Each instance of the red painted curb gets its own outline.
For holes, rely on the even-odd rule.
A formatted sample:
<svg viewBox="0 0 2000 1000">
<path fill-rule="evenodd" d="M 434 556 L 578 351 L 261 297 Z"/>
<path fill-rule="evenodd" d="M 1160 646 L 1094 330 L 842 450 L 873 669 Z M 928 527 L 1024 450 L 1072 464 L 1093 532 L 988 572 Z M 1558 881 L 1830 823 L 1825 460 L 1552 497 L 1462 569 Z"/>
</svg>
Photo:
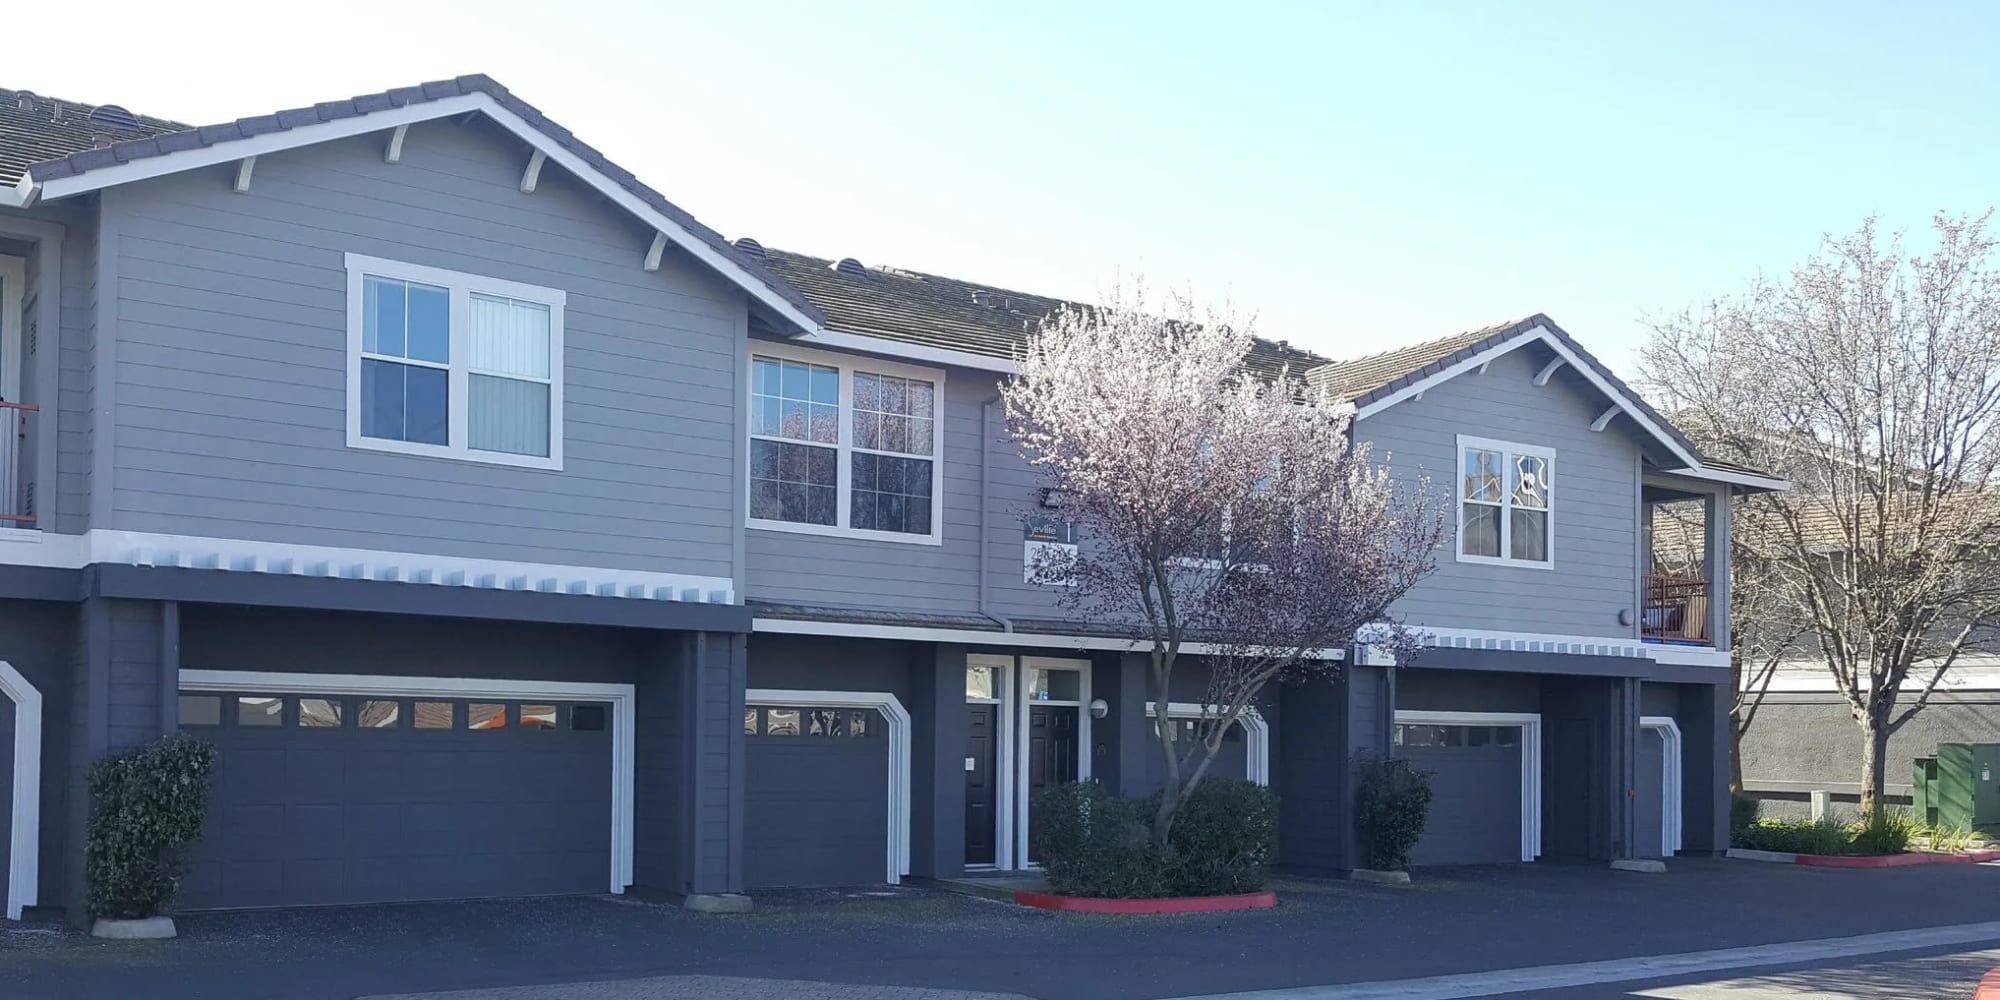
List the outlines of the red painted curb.
<svg viewBox="0 0 2000 1000">
<path fill-rule="evenodd" d="M 2000 968 L 1996 968 L 1983 977 L 1974 995 L 1973 1000 L 2000 1000 Z"/>
<path fill-rule="evenodd" d="M 1016 891 L 1014 900 L 1021 905 L 1060 911 L 1134 915 L 1221 912 L 1271 908 L 1277 905 L 1277 897 L 1272 891 L 1226 896 L 1158 898 L 1152 899 L 1113 899 L 1067 896 L 1044 892 Z"/>
<path fill-rule="evenodd" d="M 1829 856 L 1800 854 L 1796 858 L 1796 864 L 1809 866 L 1858 869 L 1871 869 L 1940 864 L 1971 864 L 2000 861 L 2000 850 L 1959 854 L 1912 853 L 1880 856 Z"/>
</svg>

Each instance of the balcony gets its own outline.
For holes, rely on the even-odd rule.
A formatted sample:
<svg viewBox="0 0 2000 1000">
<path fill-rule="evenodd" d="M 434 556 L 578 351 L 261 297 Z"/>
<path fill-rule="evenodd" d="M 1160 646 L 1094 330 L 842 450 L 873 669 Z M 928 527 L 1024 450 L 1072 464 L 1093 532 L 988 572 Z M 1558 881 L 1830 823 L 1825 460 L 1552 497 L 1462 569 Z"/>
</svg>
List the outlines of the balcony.
<svg viewBox="0 0 2000 1000">
<path fill-rule="evenodd" d="M 1641 636 L 1644 641 L 1690 645 L 1708 645 L 1712 644 L 1709 581 L 1701 577 L 1652 574 L 1645 577 L 1643 610 L 1641 618 Z"/>
<path fill-rule="evenodd" d="M 36 527 L 31 423 L 38 416 L 39 408 L 32 404 L 0 401 L 0 531 Z"/>
</svg>

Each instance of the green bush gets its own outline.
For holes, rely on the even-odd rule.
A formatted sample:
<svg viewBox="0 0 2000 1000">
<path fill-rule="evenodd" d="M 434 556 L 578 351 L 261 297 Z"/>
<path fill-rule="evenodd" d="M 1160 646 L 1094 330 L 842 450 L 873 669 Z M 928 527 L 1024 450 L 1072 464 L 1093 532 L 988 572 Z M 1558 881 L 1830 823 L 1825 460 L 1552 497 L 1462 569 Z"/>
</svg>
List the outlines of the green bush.
<svg viewBox="0 0 2000 1000">
<path fill-rule="evenodd" d="M 204 821 L 214 764 L 214 749 L 206 743 L 186 735 L 173 735 L 146 747 L 94 762 L 89 777 L 92 811 L 87 833 L 88 907 L 93 916 L 132 920 L 160 914 L 175 896 L 183 869 L 179 850 L 199 835 Z"/>
<path fill-rule="evenodd" d="M 1906 853 L 1910 839 L 1919 830 L 1919 824 L 1906 812 L 1877 807 L 1865 820 L 1849 826 L 1847 831 L 1853 853 L 1875 855 Z"/>
<path fill-rule="evenodd" d="M 1740 832 L 1736 846 L 1752 849 L 1789 853 L 1831 855 L 1850 853 L 1850 836 L 1847 826 L 1833 820 L 1807 821 L 1788 821 L 1766 818 L 1757 821 Z"/>
<path fill-rule="evenodd" d="M 1060 894 L 1109 898 L 1144 898 L 1236 894 L 1261 890 L 1275 850 L 1277 800 L 1267 788 L 1239 779 L 1203 780 L 1180 808 L 1164 856 L 1152 848 L 1150 832 L 1160 793 L 1140 798 L 1120 797 L 1093 781 L 1048 788 L 1038 795 L 1031 810 L 1044 874 L 1051 890 Z"/>
<path fill-rule="evenodd" d="M 1733 840 L 1742 831 L 1756 824 L 1759 818 L 1762 803 L 1758 798 L 1741 792 L 1736 792 L 1731 795 L 1731 806 L 1730 829 Z"/>
<path fill-rule="evenodd" d="M 1166 880 L 1174 895 L 1193 896 L 1241 894 L 1261 890 L 1275 850 L 1277 797 L 1263 786 L 1241 778 L 1212 778 L 1202 781 L 1181 808 L 1170 834 L 1170 857 L 1165 860 Z M 1159 792 L 1145 800 L 1148 820 L 1158 805 Z"/>
<path fill-rule="evenodd" d="M 1369 867 L 1377 870 L 1399 871 L 1408 869 L 1410 853 L 1424 830 L 1433 793 L 1430 773 L 1414 769 L 1406 760 L 1389 758 L 1363 760 L 1358 766 L 1357 820 L 1365 838 Z"/>
<path fill-rule="evenodd" d="M 1925 828 L 1922 832 L 1930 850 L 1943 853 L 1965 853 L 1972 849 L 1973 845 L 1980 840 L 1970 829 L 1963 827 L 1941 827 L 1933 826 Z"/>
</svg>

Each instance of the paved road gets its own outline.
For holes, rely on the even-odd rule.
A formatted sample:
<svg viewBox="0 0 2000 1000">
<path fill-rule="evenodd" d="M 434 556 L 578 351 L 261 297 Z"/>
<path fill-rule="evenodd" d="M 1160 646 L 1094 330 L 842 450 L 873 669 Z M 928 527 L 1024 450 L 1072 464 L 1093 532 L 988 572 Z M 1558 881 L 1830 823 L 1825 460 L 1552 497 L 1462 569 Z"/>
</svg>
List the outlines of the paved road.
<svg viewBox="0 0 2000 1000">
<path fill-rule="evenodd" d="M 2000 966 L 2000 948 L 1968 951 L 1959 950 L 1879 961 L 1799 967 L 1770 968 L 1720 978 L 1706 977 L 1690 982 L 1630 985 L 1614 997 L 1659 1000 L 1969 1000 L 1976 982 L 1988 971 Z M 1604 1000 L 1605 990 L 1593 987 L 1589 989 L 1545 991 L 1533 995 L 1550 1000 Z"/>
<path fill-rule="evenodd" d="M 1297 880 L 1279 883 L 1283 906 L 1257 913 L 1138 919 L 1057 914 L 925 891 L 760 896 L 758 913 L 708 917 L 634 901 L 587 898 L 196 915 L 184 918 L 179 941 L 112 944 L 69 935 L 0 932 L 0 999 L 41 1000 L 112 997 L 316 1000 L 703 976 L 1020 995 L 1045 1000 L 1126 1000 L 1408 979 L 1637 958 L 2000 920 L 2000 868 L 1943 867 L 1857 872 L 1681 859 L 1666 876 L 1620 873 L 1593 866 L 1530 865 L 1430 871 L 1408 888 Z M 867 992 L 821 988 L 843 998 Z"/>
</svg>

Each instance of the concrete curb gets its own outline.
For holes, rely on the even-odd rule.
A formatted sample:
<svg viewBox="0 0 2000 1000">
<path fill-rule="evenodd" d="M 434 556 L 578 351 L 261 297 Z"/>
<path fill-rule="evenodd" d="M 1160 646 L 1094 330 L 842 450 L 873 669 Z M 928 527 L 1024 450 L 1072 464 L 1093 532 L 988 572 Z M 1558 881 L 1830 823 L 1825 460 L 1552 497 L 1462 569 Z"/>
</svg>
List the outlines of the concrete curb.
<svg viewBox="0 0 2000 1000">
<path fill-rule="evenodd" d="M 1408 871 L 1389 871 L 1365 869 L 1353 869 L 1348 872 L 1348 878 L 1353 881 L 1373 884 L 1390 885 L 1408 885 L 1412 882 Z"/>
<path fill-rule="evenodd" d="M 1849 869 L 1876 869 L 1928 865 L 1957 864 L 1981 864 L 2000 860 L 2000 850 L 1950 854 L 1916 852 L 1894 855 L 1852 856 L 1798 854 L 1738 848 L 1732 848 L 1724 853 L 1728 859 L 1818 867 Z"/>
<path fill-rule="evenodd" d="M 148 940 L 169 939 L 178 936 L 173 919 L 164 915 L 138 919 L 117 919 L 99 918 L 92 924 L 91 935 L 96 938 L 115 940 Z"/>
<path fill-rule="evenodd" d="M 683 898 L 682 907 L 691 912 L 718 914 L 735 914 L 753 912 L 753 902 L 749 896 L 735 893 L 723 893 L 721 894 L 690 894 Z"/>
<path fill-rule="evenodd" d="M 1664 861 L 1656 859 L 1616 859 L 1611 861 L 1609 867 L 1614 870 L 1640 873 L 1663 874 L 1668 870 Z"/>
<path fill-rule="evenodd" d="M 1727 859 L 1784 864 L 1794 864 L 1798 862 L 1799 855 L 1791 853 L 1739 848 L 1730 848 L 1724 853 Z"/>
</svg>

